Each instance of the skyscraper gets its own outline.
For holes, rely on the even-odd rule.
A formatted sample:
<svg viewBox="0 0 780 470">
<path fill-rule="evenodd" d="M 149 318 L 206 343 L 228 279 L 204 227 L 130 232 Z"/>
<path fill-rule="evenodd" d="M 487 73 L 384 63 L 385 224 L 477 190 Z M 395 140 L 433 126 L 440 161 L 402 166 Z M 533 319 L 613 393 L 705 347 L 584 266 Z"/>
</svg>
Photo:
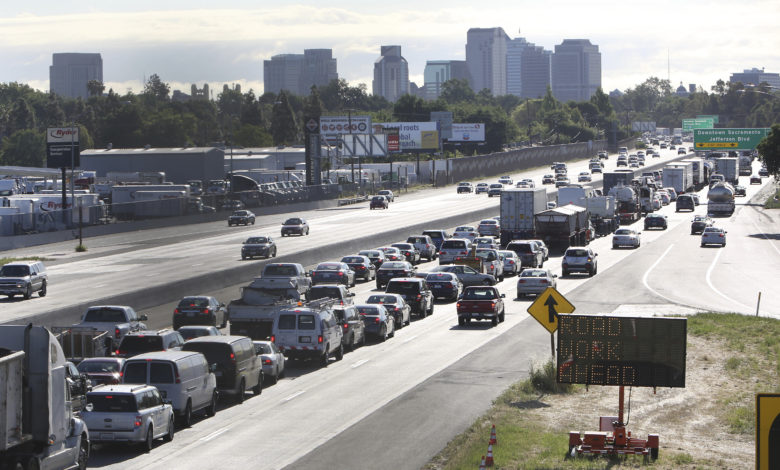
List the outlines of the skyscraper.
<svg viewBox="0 0 780 470">
<path fill-rule="evenodd" d="M 552 57 L 552 90 L 554 97 L 560 101 L 584 101 L 589 99 L 601 85 L 601 56 L 597 45 L 592 45 L 588 39 L 565 39 L 561 44 L 555 46 L 555 51 Z"/>
<path fill-rule="evenodd" d="M 447 81 L 452 79 L 465 80 L 471 83 L 466 62 L 462 60 L 436 60 L 432 61 L 427 61 L 424 73 L 424 87 L 425 99 L 430 100 L 436 100 L 441 94 L 442 88 L 442 84 Z"/>
<path fill-rule="evenodd" d="M 490 90 L 494 96 L 507 94 L 507 45 L 509 38 L 502 28 L 497 28 L 472 28 L 467 31 L 466 60 L 472 81 L 472 88 L 476 93 L 486 88 Z"/>
<path fill-rule="evenodd" d="M 780 87 L 780 74 L 765 72 L 764 69 L 753 68 L 751 69 L 746 69 L 741 73 L 734 73 L 731 75 L 730 82 L 733 83 L 740 82 L 744 85 L 751 85 L 756 86 L 764 82 L 774 89 L 771 91 L 777 91 Z"/>
<path fill-rule="evenodd" d="M 264 74 L 264 92 L 279 93 L 282 89 L 297 95 L 309 95 L 311 86 L 315 85 L 319 87 L 327 85 L 331 80 L 338 79 L 337 66 L 337 60 L 332 57 L 332 49 L 306 49 L 303 54 L 281 54 L 272 56 L 271 60 L 264 60 L 263 66 Z"/>
<path fill-rule="evenodd" d="M 103 81 L 103 67 L 102 58 L 99 53 L 54 53 L 52 63 L 50 67 L 50 91 L 67 98 L 80 98 L 85 99 L 89 97 L 87 83 L 91 80 Z"/>
<path fill-rule="evenodd" d="M 507 42 L 506 66 L 507 70 L 507 93 L 524 98 L 538 98 L 545 95 L 547 87 L 551 85 L 551 52 L 526 41 L 525 38 L 515 38 Z"/>
<path fill-rule="evenodd" d="M 381 57 L 376 60 L 374 64 L 373 95 L 381 96 L 389 101 L 393 102 L 402 96 L 409 93 L 409 77 L 408 64 L 405 58 L 401 57 L 401 46 L 397 45 L 381 46 Z"/>
</svg>

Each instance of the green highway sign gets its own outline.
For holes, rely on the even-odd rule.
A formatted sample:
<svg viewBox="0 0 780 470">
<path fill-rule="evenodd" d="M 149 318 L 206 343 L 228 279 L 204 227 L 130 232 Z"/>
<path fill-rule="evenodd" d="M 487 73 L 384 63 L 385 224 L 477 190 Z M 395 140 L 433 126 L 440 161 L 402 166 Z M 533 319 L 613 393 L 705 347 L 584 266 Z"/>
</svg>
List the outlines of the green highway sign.
<svg viewBox="0 0 780 470">
<path fill-rule="evenodd" d="M 697 118 L 693 119 L 682 119 L 682 127 L 683 131 L 691 131 L 694 129 L 712 129 L 714 126 L 714 120 L 711 118 Z"/>
<path fill-rule="evenodd" d="M 759 142 L 768 135 L 770 129 L 766 128 L 729 128 L 727 129 L 693 129 L 694 137 L 694 146 L 695 150 L 751 150 L 755 149 Z"/>
<path fill-rule="evenodd" d="M 717 115 L 697 115 L 696 119 L 709 119 L 711 118 L 715 124 L 718 124 L 719 122 L 719 116 Z"/>
</svg>

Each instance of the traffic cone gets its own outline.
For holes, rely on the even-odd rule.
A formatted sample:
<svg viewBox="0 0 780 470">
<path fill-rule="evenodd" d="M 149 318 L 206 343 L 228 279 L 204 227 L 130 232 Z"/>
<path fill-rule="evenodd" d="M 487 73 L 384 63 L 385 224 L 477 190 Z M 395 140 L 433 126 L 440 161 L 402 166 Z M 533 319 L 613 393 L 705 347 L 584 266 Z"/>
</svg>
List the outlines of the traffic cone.
<svg viewBox="0 0 780 470">
<path fill-rule="evenodd" d="M 493 445 L 497 445 L 497 441 L 496 430 L 495 425 L 492 425 L 491 433 L 490 438 L 489 444 Z"/>
<path fill-rule="evenodd" d="M 492 444 L 490 444 L 488 448 L 487 455 L 485 460 L 485 464 L 487 467 L 491 467 L 494 465 L 494 461 L 492 448 Z"/>
<path fill-rule="evenodd" d="M 485 456 L 482 456 L 481 463 L 479 469 L 480 470 L 486 470 L 486 466 L 485 465 L 486 463 Z"/>
</svg>

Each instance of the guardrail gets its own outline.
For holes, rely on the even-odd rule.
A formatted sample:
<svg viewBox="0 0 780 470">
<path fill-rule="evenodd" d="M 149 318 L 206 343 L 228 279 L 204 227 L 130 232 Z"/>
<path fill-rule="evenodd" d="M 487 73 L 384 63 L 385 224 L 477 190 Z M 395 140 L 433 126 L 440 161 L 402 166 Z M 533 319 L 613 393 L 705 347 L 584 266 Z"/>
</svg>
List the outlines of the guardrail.
<svg viewBox="0 0 780 470">
<path fill-rule="evenodd" d="M 356 197 L 340 199 L 339 198 L 337 205 L 340 206 L 353 204 L 367 201 L 369 197 L 365 196 L 358 196 Z"/>
</svg>

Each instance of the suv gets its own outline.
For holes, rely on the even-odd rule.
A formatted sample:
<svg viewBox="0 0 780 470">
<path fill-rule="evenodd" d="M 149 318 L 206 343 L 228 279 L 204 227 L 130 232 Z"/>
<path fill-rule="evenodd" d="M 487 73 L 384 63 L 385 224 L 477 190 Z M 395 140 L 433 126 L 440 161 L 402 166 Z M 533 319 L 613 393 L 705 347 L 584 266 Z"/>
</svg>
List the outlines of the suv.
<svg viewBox="0 0 780 470">
<path fill-rule="evenodd" d="M 590 247 L 569 247 L 566 251 L 562 259 L 562 275 L 567 276 L 573 272 L 580 272 L 588 274 L 591 277 L 597 273 L 597 255 Z"/>
<path fill-rule="evenodd" d="M 414 235 L 407 238 L 406 242 L 413 244 L 420 253 L 421 258 L 425 258 L 428 262 L 434 260 L 438 257 L 438 252 L 436 247 L 429 235 Z"/>
<path fill-rule="evenodd" d="M 310 302 L 305 306 L 282 310 L 276 317 L 271 340 L 276 344 L 286 357 L 293 360 L 300 359 L 312 359 L 318 361 L 322 367 L 328 367 L 329 358 L 334 355 L 337 361 L 343 359 L 344 350 L 342 325 L 331 309 L 332 302 L 322 300 Z"/>
<path fill-rule="evenodd" d="M 442 265 L 453 263 L 457 257 L 467 256 L 471 249 L 471 241 L 466 239 L 454 238 L 445 240 L 442 242 L 439 254 L 439 264 Z"/>
<path fill-rule="evenodd" d="M 301 236 L 308 235 L 310 230 L 309 225 L 303 218 L 295 217 L 287 219 L 283 223 L 281 229 L 281 237 L 288 236 L 293 234 L 297 234 Z"/>
<path fill-rule="evenodd" d="M 172 326 L 174 330 L 178 330 L 182 325 L 205 325 L 218 326 L 223 329 L 226 326 L 228 318 L 225 304 L 221 303 L 215 298 L 211 296 L 188 296 L 181 299 L 177 307 L 174 309 Z"/>
<path fill-rule="evenodd" d="M 685 194 L 681 194 L 683 195 L 678 196 L 676 200 L 676 206 L 675 211 L 678 212 L 686 209 L 691 211 L 695 211 L 695 201 L 691 195 Z"/>
<path fill-rule="evenodd" d="M 232 213 L 228 220 L 228 226 L 237 225 L 244 225 L 255 224 L 255 214 L 250 211 L 246 210 L 237 210 Z"/>
<path fill-rule="evenodd" d="M 434 310 L 434 299 L 425 279 L 416 278 L 395 278 L 390 280 L 386 287 L 385 292 L 388 293 L 400 294 L 411 308 L 411 313 L 415 313 L 422 318 L 432 314 Z"/>
<path fill-rule="evenodd" d="M 251 388 L 255 396 L 261 394 L 264 377 L 262 366 L 262 361 L 255 352 L 254 345 L 250 337 L 240 336 L 204 336 L 187 341 L 181 350 L 199 352 L 205 356 L 208 363 L 212 365 L 216 379 L 218 394 L 234 395 L 237 402 L 242 403 L 245 397 L 245 389 Z"/>
<path fill-rule="evenodd" d="M 14 297 L 17 294 L 23 295 L 25 299 L 29 299 L 34 292 L 38 292 L 40 297 L 44 297 L 47 292 L 47 283 L 48 279 L 45 267 L 41 261 L 20 261 L 9 263 L 0 268 L 0 295 L 7 295 L 9 299 Z"/>
<path fill-rule="evenodd" d="M 342 305 L 333 307 L 333 313 L 338 321 L 342 326 L 342 343 L 346 351 L 353 351 L 356 345 L 364 345 L 366 340 L 365 329 L 365 325 L 357 309 L 354 305 Z"/>
<path fill-rule="evenodd" d="M 514 251 L 521 260 L 521 267 L 526 267 L 539 268 L 543 267 L 545 257 L 545 253 L 535 241 L 527 240 L 513 240 L 506 246 L 506 250 Z"/>
<path fill-rule="evenodd" d="M 144 330 L 132 332 L 125 335 L 122 339 L 116 351 L 116 356 L 126 358 L 149 352 L 176 350 L 180 350 L 185 341 L 177 331 L 168 329 L 160 330 Z"/>
<path fill-rule="evenodd" d="M 447 231 L 443 230 L 424 230 L 421 235 L 426 235 L 430 237 L 432 241 L 436 248 L 437 254 L 438 256 L 438 252 L 441 248 L 443 241 L 449 239 L 451 236 Z"/>
<path fill-rule="evenodd" d="M 174 415 L 172 406 L 164 402 L 157 388 L 150 385 L 136 385 L 122 384 L 98 387 L 87 393 L 85 410 L 81 412 L 81 419 L 88 425 L 91 443 L 113 442 L 143 443 L 146 452 L 152 451 L 154 440 L 161 437 L 168 443 L 174 438 Z"/>
</svg>

